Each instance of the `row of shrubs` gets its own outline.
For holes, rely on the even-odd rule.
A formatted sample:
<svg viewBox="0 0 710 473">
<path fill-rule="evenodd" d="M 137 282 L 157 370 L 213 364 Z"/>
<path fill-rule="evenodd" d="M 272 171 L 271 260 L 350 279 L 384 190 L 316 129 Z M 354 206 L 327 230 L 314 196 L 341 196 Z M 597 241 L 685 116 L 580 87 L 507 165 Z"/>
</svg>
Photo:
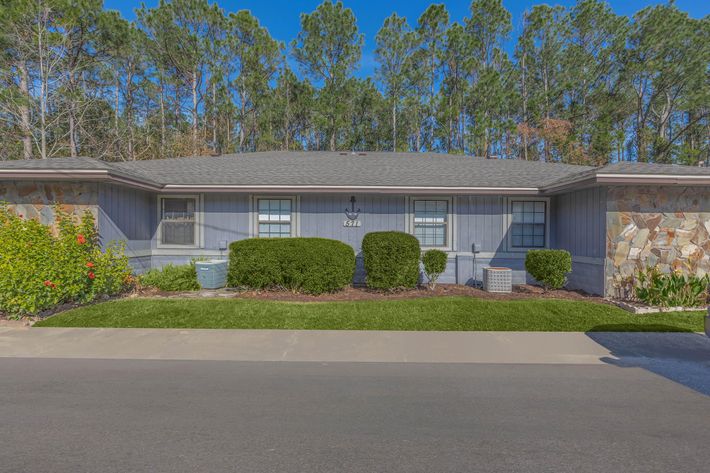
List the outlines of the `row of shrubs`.
<svg viewBox="0 0 710 473">
<path fill-rule="evenodd" d="M 288 239 L 249 239 L 233 242 L 230 246 L 228 285 L 232 287 L 245 287 L 254 289 L 283 288 L 296 292 L 319 294 L 341 290 L 352 283 L 356 267 L 355 254 L 351 246 L 339 241 L 321 238 L 292 238 Z M 367 233 L 362 243 L 366 285 L 372 289 L 385 290 L 417 287 L 422 268 L 430 287 L 434 287 L 439 277 L 445 271 L 448 255 L 441 250 L 431 249 L 422 254 L 418 240 L 412 235 L 400 232 L 387 231 Z M 571 258 L 567 252 L 556 250 L 537 250 L 529 252 L 525 267 L 539 281 L 547 287 L 558 288 L 565 284 L 565 274 L 571 270 Z M 194 265 L 187 266 L 167 266 L 160 270 L 152 270 L 141 277 L 141 284 L 168 291 L 191 290 L 198 288 Z"/>
<path fill-rule="evenodd" d="M 230 256 L 228 282 L 229 286 L 262 289 L 277 287 L 310 294 L 320 294 L 340 290 L 351 284 L 356 270 L 356 257 L 352 247 L 339 241 L 320 238 L 294 238 L 290 239 L 249 239 L 235 242 L 230 245 Z M 372 232 L 364 237 L 362 245 L 367 286 L 374 289 L 386 290 L 415 287 L 419 281 L 421 255 L 419 242 L 414 236 L 399 232 Z M 431 285 L 435 284 L 438 277 L 445 270 L 447 255 L 443 251 L 430 250 L 423 255 L 424 268 Z"/>
<path fill-rule="evenodd" d="M 93 215 L 87 210 L 79 220 L 63 211 L 60 206 L 54 206 L 55 225 L 45 225 L 34 219 L 26 219 L 10 210 L 6 205 L 0 205 L 0 298 L 0 311 L 12 315 L 36 314 L 67 302 L 88 303 L 99 297 L 120 293 L 132 284 L 131 269 L 121 244 L 112 244 L 101 251 Z M 342 242 L 320 238 L 294 238 L 290 239 L 249 239 L 231 243 L 228 282 L 230 286 L 260 289 L 278 287 L 297 292 L 316 294 L 338 291 L 352 283 L 356 261 L 353 248 Z M 422 265 L 431 287 L 446 268 L 447 256 L 443 251 L 429 250 L 422 256 L 418 240 L 414 236 L 400 232 L 376 232 L 365 235 L 362 245 L 367 285 L 374 289 L 386 290 L 416 287 Z M 149 271 L 140 277 L 140 284 L 168 291 L 194 290 L 199 288 L 194 264 L 183 266 L 169 266 Z"/>
<path fill-rule="evenodd" d="M 341 290 L 352 283 L 356 268 L 356 257 L 352 247 L 339 241 L 321 238 L 291 238 L 287 239 L 249 239 L 233 242 L 230 246 L 228 286 L 256 289 L 282 288 L 301 293 L 319 294 Z M 434 286 L 440 274 L 444 272 L 448 254 L 439 250 L 430 250 L 421 255 L 419 243 L 414 236 L 399 232 L 374 232 L 366 235 L 363 241 L 363 251 L 367 286 L 375 289 L 386 290 L 415 287 L 419 283 L 420 265 L 421 261 L 430 286 Z M 189 265 L 175 266 L 171 265 L 149 271 L 140 277 L 140 284 L 168 291 L 182 291 L 193 290 L 198 287 L 194 262 Z"/>
<path fill-rule="evenodd" d="M 0 312 L 15 316 L 38 313 L 68 302 L 89 303 L 98 297 L 119 294 L 132 284 L 131 270 L 122 244 L 112 244 L 101 250 L 93 215 L 88 211 L 79 219 L 67 214 L 58 205 L 54 207 L 55 225 L 45 225 L 34 219 L 26 219 L 10 210 L 5 204 L 0 206 Z M 355 272 L 356 260 L 353 248 L 342 242 L 320 238 L 294 238 L 290 239 L 249 239 L 231 243 L 228 279 L 229 286 L 262 289 L 278 287 L 297 292 L 316 294 L 337 291 L 351 284 Z M 414 236 L 400 232 L 376 232 L 365 235 L 362 246 L 367 285 L 373 289 L 386 290 L 415 287 L 419 283 L 420 267 L 422 267 L 432 288 L 446 267 L 447 253 L 437 250 L 430 250 L 421 255 L 419 242 Z M 195 267 L 193 263 L 185 266 L 169 266 L 148 271 L 139 278 L 140 284 L 167 291 L 198 290 Z"/>
<path fill-rule="evenodd" d="M 120 293 L 132 284 L 131 270 L 121 244 L 112 244 L 101 251 L 93 215 L 87 211 L 78 221 L 56 205 L 54 211 L 56 220 L 53 227 L 11 212 L 6 205 L 0 205 L 0 304 L 0 311 L 15 316 L 37 313 L 67 302 L 88 303 L 99 297 Z M 229 286 L 262 289 L 280 287 L 296 292 L 319 294 L 341 290 L 352 282 L 355 271 L 355 254 L 351 246 L 339 241 L 321 238 L 293 238 L 289 239 L 251 239 L 234 242 L 230 246 L 228 281 Z M 362 243 L 367 286 L 374 289 L 385 290 L 416 287 L 422 267 L 432 289 L 446 268 L 447 254 L 437 249 L 428 250 L 422 256 L 418 240 L 412 235 L 400 232 L 375 232 L 366 234 Z M 679 273 L 663 274 L 655 267 L 638 273 L 633 290 L 635 298 L 651 305 L 693 306 L 706 303 L 710 277 L 685 276 Z M 562 250 L 532 250 L 527 253 L 525 267 L 529 274 L 548 289 L 563 287 L 571 267 L 571 254 Z M 140 277 L 140 284 L 168 291 L 195 290 L 199 288 L 194 263 L 182 266 L 169 265 L 148 271 Z"/>
</svg>

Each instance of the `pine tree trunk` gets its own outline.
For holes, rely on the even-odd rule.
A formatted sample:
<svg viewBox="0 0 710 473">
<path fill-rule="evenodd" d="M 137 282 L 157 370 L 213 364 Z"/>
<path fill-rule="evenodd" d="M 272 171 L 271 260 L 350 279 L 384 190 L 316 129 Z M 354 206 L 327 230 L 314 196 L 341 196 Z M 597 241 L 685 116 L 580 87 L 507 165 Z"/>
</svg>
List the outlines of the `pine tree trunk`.
<svg viewBox="0 0 710 473">
<path fill-rule="evenodd" d="M 290 84 L 288 80 L 286 80 L 285 108 L 284 119 L 284 150 L 288 151 L 290 146 L 289 141 L 289 131 L 290 125 L 289 121 L 290 117 Z"/>
<path fill-rule="evenodd" d="M 198 107 L 197 84 L 197 70 L 193 70 L 191 80 L 192 102 L 192 130 L 193 152 L 194 156 L 198 154 Z"/>
<path fill-rule="evenodd" d="M 246 119 L 245 100 L 246 102 L 245 93 L 242 87 L 240 94 L 240 107 L 239 142 L 239 146 L 238 150 L 240 153 L 244 152 L 245 132 L 246 123 Z"/>
<path fill-rule="evenodd" d="M 525 160 L 528 160 L 528 133 L 530 129 L 527 116 L 527 95 L 526 72 L 526 60 L 527 52 L 524 52 L 521 59 L 521 68 L 522 74 L 521 78 L 522 98 L 522 118 L 525 129 L 522 134 L 523 146 L 523 156 Z"/>
<path fill-rule="evenodd" d="M 70 152 L 70 157 L 77 157 L 76 131 L 74 103 L 73 98 L 69 100 L 68 109 L 69 142 Z M 69 72 L 69 88 L 70 94 L 73 93 L 75 86 L 75 81 L 73 72 Z"/>
<path fill-rule="evenodd" d="M 175 84 L 175 108 L 174 113 L 175 127 L 176 133 L 179 133 L 180 129 L 179 127 L 180 123 L 181 109 L 180 100 L 179 87 Z"/>
<path fill-rule="evenodd" d="M 216 85 L 213 81 L 212 88 L 213 113 L 212 116 L 212 139 L 215 153 L 217 148 L 217 117 L 216 94 Z"/>
<path fill-rule="evenodd" d="M 435 121 L 434 91 L 435 79 L 435 61 L 436 61 L 434 53 L 432 49 L 431 64 L 431 69 L 430 98 L 430 139 L 431 141 L 427 151 L 433 151 L 434 145 Z"/>
<path fill-rule="evenodd" d="M 120 92 L 119 75 L 119 71 L 115 71 L 114 94 L 114 126 L 115 144 L 114 148 L 117 158 L 121 155 L 120 143 L 119 122 L 119 102 Z"/>
<path fill-rule="evenodd" d="M 448 137 L 447 152 L 451 152 L 454 137 L 454 133 L 453 118 L 451 114 L 452 110 L 452 94 L 450 94 L 448 98 L 448 106 L 447 115 L 449 116 L 448 123 Z"/>
<path fill-rule="evenodd" d="M 31 159 L 33 154 L 30 124 L 30 117 L 29 104 L 30 100 L 29 91 L 29 76 L 26 63 L 24 60 L 18 62 L 18 68 L 20 77 L 19 88 L 25 102 L 20 106 L 20 115 L 23 149 L 23 159 Z"/>
<path fill-rule="evenodd" d="M 330 147 L 331 152 L 336 150 L 336 136 L 335 123 L 335 119 L 336 118 L 332 117 L 330 118 L 331 126 Z"/>
<path fill-rule="evenodd" d="M 640 162 L 647 162 L 647 153 L 645 139 L 645 127 L 643 111 L 643 91 L 637 97 L 637 108 L 636 131 L 637 153 L 637 160 Z"/>
<path fill-rule="evenodd" d="M 161 74 L 159 85 L 159 91 L 160 113 L 161 128 L 160 145 L 159 156 L 162 158 L 164 155 L 164 149 L 166 142 L 166 124 L 165 115 L 164 84 L 163 79 Z"/>
<path fill-rule="evenodd" d="M 392 151 L 395 152 L 397 151 L 397 145 L 396 141 L 397 133 L 396 108 L 396 102 L 393 101 L 392 110 Z"/>
<path fill-rule="evenodd" d="M 128 70 L 128 74 L 126 80 L 126 119 L 129 133 L 128 142 L 128 156 L 131 161 L 135 160 L 134 143 L 133 111 L 133 96 L 132 83 L 134 72 L 134 64 L 129 61 Z"/>
</svg>

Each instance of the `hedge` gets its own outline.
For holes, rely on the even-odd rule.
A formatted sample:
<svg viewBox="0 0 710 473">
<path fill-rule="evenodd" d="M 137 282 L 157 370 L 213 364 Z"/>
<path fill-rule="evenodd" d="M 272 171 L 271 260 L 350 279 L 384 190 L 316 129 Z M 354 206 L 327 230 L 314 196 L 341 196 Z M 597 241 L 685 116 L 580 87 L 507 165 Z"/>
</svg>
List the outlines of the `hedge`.
<svg viewBox="0 0 710 473">
<path fill-rule="evenodd" d="M 355 252 L 349 245 L 335 240 L 320 238 L 252 238 L 231 243 L 228 276 L 228 284 L 233 287 L 246 287 L 254 289 L 283 288 L 298 292 L 318 294 L 340 290 L 352 283 L 355 270 Z"/>
<path fill-rule="evenodd" d="M 527 272 L 547 289 L 553 288 L 556 289 L 562 288 L 567 282 L 566 276 L 572 269 L 572 262 L 570 252 L 563 250 L 542 249 L 528 251 L 525 260 L 525 268 Z"/>
<path fill-rule="evenodd" d="M 365 235 L 362 244 L 362 248 L 366 273 L 366 283 L 369 288 L 379 289 L 413 288 L 418 284 L 420 271 L 419 263 L 420 257 L 420 247 L 419 242 L 414 236 L 401 232 L 388 231 L 384 232 L 372 232 Z"/>
</svg>

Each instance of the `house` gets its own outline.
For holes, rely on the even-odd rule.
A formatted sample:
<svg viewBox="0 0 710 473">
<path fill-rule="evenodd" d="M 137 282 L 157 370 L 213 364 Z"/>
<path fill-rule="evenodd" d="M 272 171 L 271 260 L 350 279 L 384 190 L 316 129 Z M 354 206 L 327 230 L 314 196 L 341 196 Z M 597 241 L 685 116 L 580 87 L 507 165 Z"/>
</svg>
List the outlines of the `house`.
<svg viewBox="0 0 710 473">
<path fill-rule="evenodd" d="M 427 153 L 264 152 L 221 156 L 113 163 L 84 158 L 0 162 L 0 199 L 9 203 L 18 213 L 52 222 L 52 202 L 62 203 L 68 212 L 81 213 L 86 208 L 95 214 L 102 242 L 125 240 L 132 265 L 139 272 L 168 263 L 184 263 L 195 257 L 225 256 L 231 241 L 252 237 L 318 236 L 337 239 L 352 245 L 358 253 L 365 233 L 383 230 L 396 230 L 416 234 L 424 248 L 441 248 L 450 254 L 443 282 L 468 284 L 481 279 L 481 268 L 491 265 L 513 268 L 515 282 L 525 282 L 524 256 L 530 248 L 562 248 L 574 256 L 569 287 L 597 294 L 614 295 L 637 269 L 658 264 L 665 270 L 677 269 L 703 274 L 710 271 L 710 168 L 653 164 L 619 163 L 598 168 L 517 160 L 495 160 Z M 362 269 L 355 278 L 363 279 Z"/>
</svg>

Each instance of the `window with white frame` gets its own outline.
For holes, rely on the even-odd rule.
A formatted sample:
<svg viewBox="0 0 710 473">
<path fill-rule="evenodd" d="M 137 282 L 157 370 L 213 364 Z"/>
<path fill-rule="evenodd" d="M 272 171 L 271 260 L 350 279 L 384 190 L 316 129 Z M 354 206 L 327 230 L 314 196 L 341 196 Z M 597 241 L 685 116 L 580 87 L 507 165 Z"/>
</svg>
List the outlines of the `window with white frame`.
<svg viewBox="0 0 710 473">
<path fill-rule="evenodd" d="M 257 216 L 258 237 L 265 238 L 280 238 L 292 236 L 293 228 L 292 214 L 293 208 L 293 199 L 289 198 L 257 198 L 257 207 L 258 211 Z"/>
<path fill-rule="evenodd" d="M 413 224 L 414 236 L 419 240 L 421 245 L 425 247 L 448 247 L 449 221 L 449 200 L 415 199 L 413 202 Z"/>
<path fill-rule="evenodd" d="M 544 248 L 546 244 L 546 217 L 547 203 L 544 201 L 511 201 L 511 213 L 510 244 L 512 248 Z"/>
<path fill-rule="evenodd" d="M 198 232 L 197 217 L 198 197 L 160 197 L 160 237 L 159 241 L 161 245 L 172 246 L 197 246 L 197 236 Z"/>
</svg>

